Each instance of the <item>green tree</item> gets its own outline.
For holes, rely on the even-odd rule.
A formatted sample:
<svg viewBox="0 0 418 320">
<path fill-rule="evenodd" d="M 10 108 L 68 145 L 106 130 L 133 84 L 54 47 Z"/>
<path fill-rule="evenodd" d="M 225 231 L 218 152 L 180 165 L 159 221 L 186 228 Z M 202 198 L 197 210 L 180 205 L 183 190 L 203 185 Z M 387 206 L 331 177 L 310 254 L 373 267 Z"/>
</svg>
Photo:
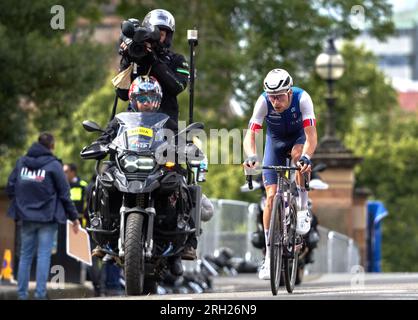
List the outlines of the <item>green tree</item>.
<svg viewBox="0 0 418 320">
<path fill-rule="evenodd" d="M 392 125 L 385 131 L 376 132 L 372 136 L 365 123 L 356 124 L 353 131 L 346 139 L 348 146 L 353 148 L 356 154 L 364 157 L 363 163 L 357 168 L 356 177 L 358 183 L 371 189 L 375 198 L 384 202 L 389 214 L 383 221 L 383 266 L 385 271 L 418 271 L 418 204 L 416 200 L 416 191 L 418 187 L 418 165 L 414 159 L 418 153 L 418 120 L 405 116 L 399 116 L 391 118 Z"/>
<path fill-rule="evenodd" d="M 262 89 L 262 80 L 268 70 L 278 66 L 288 68 L 294 75 L 297 82 L 302 81 L 313 68 L 314 59 L 321 50 L 322 43 L 331 32 L 349 39 L 360 33 L 350 26 L 351 9 L 355 4 L 364 6 L 367 20 L 370 24 L 371 33 L 381 38 L 393 31 L 391 20 L 391 7 L 385 0 L 358 1 L 328 0 L 319 1 L 295 0 L 290 2 L 283 0 L 265 0 L 261 1 L 243 0 L 222 1 L 218 0 L 208 1 L 192 1 L 180 0 L 175 2 L 167 0 L 148 1 L 140 4 L 125 0 L 118 7 L 120 14 L 125 17 L 135 17 L 142 19 L 147 12 L 156 8 L 163 8 L 172 12 L 176 20 L 176 31 L 174 41 L 174 47 L 183 54 L 187 54 L 186 30 L 195 27 L 199 30 L 199 44 L 197 48 L 196 119 L 204 119 L 208 127 L 222 127 L 231 128 L 245 126 L 246 119 L 240 118 L 230 111 L 230 101 L 234 96 L 246 111 L 246 118 L 251 113 L 254 102 Z M 182 116 L 185 120 L 187 116 L 185 105 L 186 96 L 182 95 Z"/>
<path fill-rule="evenodd" d="M 110 49 L 90 42 L 88 32 L 79 36 L 75 42 L 69 44 L 67 39 L 76 37 L 76 21 L 78 17 L 88 18 L 93 26 L 100 16 L 99 5 L 104 1 L 72 1 L 66 0 L 60 2 L 65 11 L 65 30 L 52 30 L 50 23 L 52 17 L 51 8 L 56 2 L 49 0 L 42 0 L 34 2 L 5 0 L 0 3 L 0 68 L 2 72 L 0 79 L 0 100 L 2 104 L 0 111 L 2 122 L 0 129 L 0 152 L 2 156 L 0 162 L 0 181 L 4 184 L 7 173 L 4 169 L 9 168 L 16 158 L 23 150 L 31 133 L 43 130 L 53 130 L 60 127 L 63 122 L 65 130 L 71 127 L 71 123 L 64 121 L 77 109 L 78 105 L 92 90 L 99 88 L 106 72 Z"/>
</svg>

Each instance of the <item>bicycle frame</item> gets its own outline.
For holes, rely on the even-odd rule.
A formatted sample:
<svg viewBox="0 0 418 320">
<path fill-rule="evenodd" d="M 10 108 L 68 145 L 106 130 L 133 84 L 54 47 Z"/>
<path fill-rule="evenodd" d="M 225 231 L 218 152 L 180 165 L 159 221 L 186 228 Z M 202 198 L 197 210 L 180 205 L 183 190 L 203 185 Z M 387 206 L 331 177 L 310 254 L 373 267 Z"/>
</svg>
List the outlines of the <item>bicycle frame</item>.
<svg viewBox="0 0 418 320">
<path fill-rule="evenodd" d="M 278 175 L 277 190 L 275 195 L 282 204 L 281 208 L 286 208 L 285 197 L 284 198 L 285 192 L 288 193 L 287 197 L 288 204 L 289 206 L 292 198 L 291 187 L 293 181 L 292 177 L 288 178 L 284 176 L 289 172 L 290 176 L 293 176 L 291 171 L 296 171 L 301 170 L 297 167 L 281 166 L 263 166 L 262 169 L 269 170 L 275 170 Z M 287 228 L 283 228 L 286 224 L 286 216 L 281 209 L 280 215 L 280 219 L 282 227 L 283 233 L 282 238 L 283 244 L 287 245 L 288 237 L 287 232 Z M 277 206 L 280 207 L 280 204 Z"/>
</svg>

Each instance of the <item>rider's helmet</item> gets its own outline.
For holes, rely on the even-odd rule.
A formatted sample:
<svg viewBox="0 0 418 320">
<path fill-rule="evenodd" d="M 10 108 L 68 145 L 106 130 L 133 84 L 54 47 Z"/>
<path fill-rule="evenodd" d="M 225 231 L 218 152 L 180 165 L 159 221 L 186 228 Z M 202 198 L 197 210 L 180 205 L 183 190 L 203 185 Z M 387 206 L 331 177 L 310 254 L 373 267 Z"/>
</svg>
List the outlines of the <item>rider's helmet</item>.
<svg viewBox="0 0 418 320">
<path fill-rule="evenodd" d="M 270 71 L 265 78 L 263 84 L 264 91 L 269 94 L 273 94 L 278 93 L 285 90 L 289 90 L 293 85 L 293 80 L 289 73 L 286 70 L 277 68 Z"/>
<path fill-rule="evenodd" d="M 162 98 L 162 89 L 159 83 L 154 77 L 150 76 L 138 76 L 132 83 L 129 90 L 128 94 L 130 102 L 130 107 L 135 111 L 145 111 L 154 112 L 158 110 L 160 106 Z M 144 110 L 138 110 L 137 101 L 144 105 Z"/>
<path fill-rule="evenodd" d="M 152 27 L 158 27 L 161 31 L 161 29 L 166 30 L 167 34 L 166 38 L 163 44 L 168 49 L 171 45 L 175 28 L 175 20 L 173 15 L 169 11 L 162 9 L 156 9 L 149 12 L 143 19 L 142 26 L 152 29 Z"/>
</svg>

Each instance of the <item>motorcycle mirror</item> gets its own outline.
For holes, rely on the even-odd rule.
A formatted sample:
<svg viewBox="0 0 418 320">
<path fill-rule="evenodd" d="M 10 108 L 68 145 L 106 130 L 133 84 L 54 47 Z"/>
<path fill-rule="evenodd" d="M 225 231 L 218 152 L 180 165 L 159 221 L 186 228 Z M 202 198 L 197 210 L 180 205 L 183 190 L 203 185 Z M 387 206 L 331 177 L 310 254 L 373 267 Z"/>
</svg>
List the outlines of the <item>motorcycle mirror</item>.
<svg viewBox="0 0 418 320">
<path fill-rule="evenodd" d="M 320 172 L 324 171 L 327 167 L 328 166 L 324 163 L 318 163 L 317 166 L 316 164 L 312 170 L 314 172 Z"/>
<path fill-rule="evenodd" d="M 200 122 L 196 122 L 192 123 L 185 128 L 186 132 L 188 132 L 192 130 L 196 130 L 199 129 L 203 130 L 204 128 L 204 124 Z"/>
<path fill-rule="evenodd" d="M 200 122 L 194 122 L 196 123 L 192 123 L 189 125 L 184 129 L 179 132 L 176 136 L 181 136 L 181 135 L 191 131 L 193 130 L 202 129 L 203 131 L 204 127 L 204 124 Z"/>
<path fill-rule="evenodd" d="M 104 131 L 98 124 L 94 122 L 89 120 L 86 120 L 82 122 L 82 124 L 85 130 L 89 132 L 104 132 Z"/>
<path fill-rule="evenodd" d="M 250 190 L 248 186 L 248 184 L 243 184 L 245 185 L 240 186 L 240 191 L 243 192 L 251 192 L 257 190 L 261 188 L 261 184 L 259 182 L 255 181 L 253 181 L 253 189 Z"/>
<path fill-rule="evenodd" d="M 319 179 L 311 179 L 309 183 L 309 187 L 314 190 L 327 190 L 329 187 L 329 185 L 321 180 Z"/>
</svg>

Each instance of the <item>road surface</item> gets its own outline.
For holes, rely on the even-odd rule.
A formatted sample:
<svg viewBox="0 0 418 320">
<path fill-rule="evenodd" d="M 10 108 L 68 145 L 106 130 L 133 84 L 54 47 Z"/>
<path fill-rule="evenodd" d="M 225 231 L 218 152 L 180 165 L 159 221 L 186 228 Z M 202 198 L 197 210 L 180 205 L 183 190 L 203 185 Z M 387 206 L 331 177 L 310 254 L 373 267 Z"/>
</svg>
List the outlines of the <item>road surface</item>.
<svg viewBox="0 0 418 320">
<path fill-rule="evenodd" d="M 259 300 L 282 299 L 320 300 L 324 299 L 341 300 L 353 299 L 357 300 L 384 299 L 418 299 L 418 273 L 381 273 L 379 274 L 335 274 L 313 275 L 307 276 L 302 284 L 296 287 L 293 294 L 288 294 L 284 286 L 276 297 L 271 294 L 269 281 L 258 280 L 255 274 L 245 274 L 234 277 L 218 277 L 214 278 L 214 292 L 210 293 L 196 294 L 156 295 L 133 297 L 111 297 L 95 298 L 99 299 L 157 300 L 161 299 L 172 300 L 219 300 L 226 299 L 239 300 L 244 299 Z"/>
</svg>

